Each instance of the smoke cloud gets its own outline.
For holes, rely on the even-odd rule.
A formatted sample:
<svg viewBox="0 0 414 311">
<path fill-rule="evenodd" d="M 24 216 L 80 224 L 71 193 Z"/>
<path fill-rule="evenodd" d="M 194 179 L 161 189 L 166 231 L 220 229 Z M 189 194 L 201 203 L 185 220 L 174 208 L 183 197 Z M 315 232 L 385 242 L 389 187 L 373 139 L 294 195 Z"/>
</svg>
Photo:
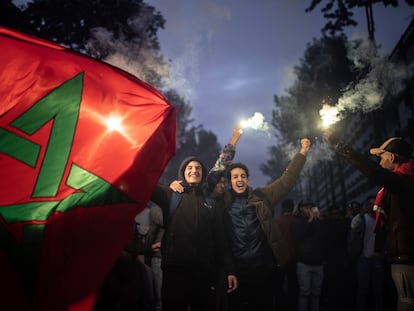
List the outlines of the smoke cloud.
<svg viewBox="0 0 414 311">
<path fill-rule="evenodd" d="M 242 129 L 252 129 L 263 133 L 267 136 L 270 137 L 270 128 L 269 124 L 265 121 L 265 118 L 262 113 L 258 112 L 255 112 L 253 116 L 247 119 L 240 122 Z"/>
<path fill-rule="evenodd" d="M 348 49 L 348 58 L 356 69 L 370 68 L 368 74 L 355 85 L 350 85 L 345 89 L 336 106 L 339 114 L 346 112 L 351 112 L 361 111 L 365 113 L 380 108 L 386 95 L 397 96 L 404 88 L 404 82 L 413 75 L 408 68 L 403 64 L 398 64 L 391 61 L 387 57 L 379 55 L 378 51 L 368 39 L 359 37 L 352 40 L 351 43 L 355 43 L 358 39 L 362 44 L 355 44 L 355 48 Z"/>
<path fill-rule="evenodd" d="M 189 39 L 184 50 L 185 52 L 178 57 L 174 58 L 174 62 L 171 63 L 171 75 L 167 77 L 163 77 L 164 87 L 179 90 L 183 97 L 190 99 L 196 99 L 197 95 L 192 85 L 198 84 L 199 80 L 199 67 L 200 49 L 200 38 L 192 38 L 194 39 Z"/>
<path fill-rule="evenodd" d="M 303 167 L 302 172 L 304 175 L 311 173 L 314 168 L 319 166 L 323 163 L 327 163 L 333 159 L 334 154 L 328 145 L 323 140 L 315 139 L 312 143 L 309 151 L 306 158 L 306 165 Z M 287 159 L 292 159 L 298 152 L 300 148 L 300 140 L 296 143 L 290 143 L 284 144 L 280 146 L 282 151 L 286 156 Z"/>
<path fill-rule="evenodd" d="M 107 55 L 103 61 L 122 69 L 139 78 L 144 81 L 151 83 L 155 74 L 161 77 L 170 77 L 170 67 L 168 63 L 164 61 L 163 57 L 151 48 L 150 39 L 141 36 L 147 32 L 139 30 L 146 28 L 146 12 L 142 12 L 140 15 L 129 19 L 128 23 L 133 30 L 134 28 L 136 33 L 140 33 L 140 37 L 135 39 L 127 40 L 121 34 L 117 39 L 114 33 L 103 27 L 97 27 L 91 30 L 92 36 L 86 46 L 87 50 L 95 57 L 102 59 L 102 51 L 106 51 Z M 163 80 L 159 83 L 165 83 Z"/>
</svg>

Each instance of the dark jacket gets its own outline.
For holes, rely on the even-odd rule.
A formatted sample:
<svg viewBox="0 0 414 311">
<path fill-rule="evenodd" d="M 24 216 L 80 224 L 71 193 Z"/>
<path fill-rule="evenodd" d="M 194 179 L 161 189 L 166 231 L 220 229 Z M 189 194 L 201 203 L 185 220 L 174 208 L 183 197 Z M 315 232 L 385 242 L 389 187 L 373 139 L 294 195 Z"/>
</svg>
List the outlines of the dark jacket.
<svg viewBox="0 0 414 311">
<path fill-rule="evenodd" d="M 292 225 L 292 236 L 295 244 L 296 254 L 296 261 L 304 263 L 304 264 L 316 266 L 317 265 L 321 265 L 325 259 L 325 253 L 324 246 L 327 240 L 325 235 L 323 231 L 323 226 L 322 221 L 318 219 L 314 219 L 312 222 L 308 222 L 308 218 L 300 215 Z"/>
<path fill-rule="evenodd" d="M 225 244 L 226 238 L 222 221 L 222 209 L 206 204 L 201 185 L 195 187 L 191 187 L 184 182 L 185 192 L 180 195 L 180 200 L 177 207 L 171 216 L 170 213 L 170 203 L 173 191 L 168 186 L 157 185 L 152 195 L 151 199 L 163 209 L 163 213 L 165 230 L 161 245 L 162 257 L 162 269 L 170 267 L 192 269 L 196 269 L 214 277 L 217 270 L 217 264 L 228 266 L 229 259 L 227 259 L 230 255 L 228 248 L 228 244 Z M 195 160 L 202 163 L 194 157 L 189 157 L 183 161 L 179 171 L 178 178 L 184 180 L 183 173 L 185 166 L 191 161 Z M 203 165 L 203 178 L 205 175 L 206 171 Z"/>
<path fill-rule="evenodd" d="M 393 172 L 383 168 L 374 161 L 362 156 L 347 145 L 339 145 L 336 151 L 342 156 L 349 161 L 352 165 L 377 184 L 382 186 L 387 190 L 387 194 L 384 200 L 385 204 L 384 208 L 387 215 L 386 226 L 386 249 L 391 262 L 396 263 L 409 263 L 414 264 L 414 227 L 413 223 L 414 219 L 414 167 L 412 163 L 407 162 Z"/>
<path fill-rule="evenodd" d="M 262 234 L 270 249 L 271 253 L 278 264 L 282 266 L 288 263 L 290 255 L 285 241 L 282 236 L 281 232 L 272 213 L 273 207 L 277 205 L 283 198 L 294 186 L 305 163 L 306 157 L 299 153 L 294 156 L 283 174 L 277 179 L 267 186 L 255 189 L 249 187 L 246 194 L 246 200 L 247 208 L 254 209 L 255 217 L 249 217 L 252 226 L 256 217 L 262 231 L 255 230 L 252 239 L 260 240 Z M 226 221 L 226 227 L 233 231 L 230 235 L 232 238 L 232 249 L 241 249 L 243 244 L 233 245 L 239 241 L 241 236 L 243 240 L 244 231 L 246 228 L 244 223 L 238 223 L 237 219 L 231 218 Z M 228 215 L 231 215 L 230 209 L 234 207 L 234 198 L 231 191 L 226 191 L 224 195 L 224 206 Z M 249 211 L 248 216 L 253 214 Z"/>
<path fill-rule="evenodd" d="M 286 242 L 289 254 L 293 262 L 295 259 L 295 247 L 292 235 L 292 226 L 296 218 L 294 215 L 290 214 L 282 214 L 281 216 L 276 219 L 276 221 L 280 228 L 282 235 Z"/>
</svg>

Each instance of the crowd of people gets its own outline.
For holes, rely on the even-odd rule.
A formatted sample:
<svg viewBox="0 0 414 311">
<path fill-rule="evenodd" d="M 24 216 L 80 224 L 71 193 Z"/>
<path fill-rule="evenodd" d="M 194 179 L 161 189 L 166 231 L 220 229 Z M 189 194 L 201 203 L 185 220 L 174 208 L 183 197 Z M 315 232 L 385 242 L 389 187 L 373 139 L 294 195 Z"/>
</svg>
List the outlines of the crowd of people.
<svg viewBox="0 0 414 311">
<path fill-rule="evenodd" d="M 168 311 L 223 310 L 337 311 L 346 310 L 399 311 L 414 310 L 414 234 L 412 201 L 414 194 L 414 167 L 411 163 L 412 147 L 402 138 L 393 138 L 369 152 L 381 158 L 379 163 L 365 158 L 340 141 L 338 134 L 330 130 L 325 132 L 325 140 L 332 149 L 382 188 L 378 194 L 368 194 L 365 202 L 351 201 L 347 209 L 331 205 L 323 215 L 313 200 L 288 198 L 304 166 L 312 142 L 306 138 L 301 139 L 299 151 L 291 160 L 283 174 L 268 185 L 254 189 L 249 186 L 249 169 L 244 163 L 233 163 L 236 145 L 243 131 L 236 126 L 230 142 L 209 171 L 197 157 L 191 156 L 183 160 L 176 180 L 169 185 L 156 185 L 147 209 L 137 217 L 135 238 L 114 267 L 103 286 L 94 310 L 161 310 Z M 279 216 L 274 215 L 274 206 L 280 206 L 282 210 Z M 125 287 L 125 283 L 131 285 L 121 293 L 119 288 Z M 140 280 L 140 285 L 126 279 Z"/>
</svg>

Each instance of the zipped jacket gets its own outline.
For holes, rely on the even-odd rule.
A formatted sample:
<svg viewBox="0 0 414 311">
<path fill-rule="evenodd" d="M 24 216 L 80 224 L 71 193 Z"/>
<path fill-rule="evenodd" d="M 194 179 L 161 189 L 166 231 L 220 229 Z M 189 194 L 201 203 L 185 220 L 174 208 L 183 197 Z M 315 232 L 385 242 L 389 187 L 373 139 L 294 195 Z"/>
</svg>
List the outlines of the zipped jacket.
<svg viewBox="0 0 414 311">
<path fill-rule="evenodd" d="M 225 243 L 226 237 L 222 221 L 222 209 L 218 208 L 207 203 L 201 186 L 191 187 L 184 183 L 185 189 L 184 193 L 180 194 L 180 199 L 174 211 L 170 212 L 170 204 L 173 196 L 173 192 L 169 187 L 161 185 L 156 186 L 152 195 L 151 200 L 157 204 L 163 209 L 163 213 L 165 229 L 161 244 L 162 268 L 175 267 L 184 267 L 190 269 L 196 269 L 214 278 L 216 274 L 218 267 L 228 267 L 230 253 L 228 249 L 228 244 Z M 181 166 L 178 178 L 183 179 L 182 173 L 185 165 L 194 160 L 200 162 L 196 158 L 192 157 L 184 160 Z M 203 167 L 203 176 L 205 176 L 205 171 Z"/>
<path fill-rule="evenodd" d="M 247 190 L 247 204 L 253 207 L 263 232 L 255 234 L 264 234 L 267 243 L 270 248 L 274 258 L 279 266 L 284 266 L 289 262 L 291 255 L 275 218 L 273 217 L 272 210 L 294 186 L 305 163 L 306 157 L 298 152 L 293 158 L 282 175 L 266 187 L 261 187 L 254 190 L 249 186 Z M 232 207 L 233 201 L 233 195 L 231 191 L 226 191 L 224 195 L 224 207 L 226 210 Z M 243 225 L 235 226 L 226 222 L 226 227 L 232 226 L 235 230 L 234 234 L 239 235 L 243 234 L 244 229 Z M 238 243 L 237 239 L 233 239 L 230 243 Z M 257 236 L 251 238 L 261 238 Z M 233 248 L 238 246 L 234 244 Z"/>
</svg>

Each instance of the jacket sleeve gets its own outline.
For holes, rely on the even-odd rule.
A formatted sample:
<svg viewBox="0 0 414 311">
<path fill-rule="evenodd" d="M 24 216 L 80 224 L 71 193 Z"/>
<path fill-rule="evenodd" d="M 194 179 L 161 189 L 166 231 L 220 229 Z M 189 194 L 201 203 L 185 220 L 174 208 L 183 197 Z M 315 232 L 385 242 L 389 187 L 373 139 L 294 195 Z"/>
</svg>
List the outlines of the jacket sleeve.
<svg viewBox="0 0 414 311">
<path fill-rule="evenodd" d="M 352 166 L 358 170 L 367 177 L 372 180 L 375 184 L 380 185 L 386 188 L 391 192 L 398 195 L 407 196 L 413 196 L 413 184 L 404 179 L 402 175 L 388 170 L 383 168 L 376 162 L 367 157 L 364 156 L 354 150 L 350 146 L 343 144 L 338 144 L 335 150 L 339 155 L 349 162 Z"/>
<path fill-rule="evenodd" d="M 306 158 L 303 154 L 297 153 L 290 162 L 285 170 L 282 175 L 267 186 L 262 188 L 259 188 L 267 198 L 272 206 L 268 207 L 271 208 L 277 204 L 294 186 L 296 182 L 300 175 L 301 171 L 304 166 Z"/>
<path fill-rule="evenodd" d="M 169 208 L 169 204 L 171 197 L 171 191 L 167 186 L 158 184 L 159 185 L 156 185 L 151 196 L 150 200 L 156 204 L 160 207 L 162 211 L 163 219 L 166 219 L 166 215 L 168 215 Z"/>
<path fill-rule="evenodd" d="M 352 219 L 350 224 L 350 228 L 355 232 L 359 232 L 358 233 L 362 232 L 363 226 L 363 217 L 365 217 L 364 215 L 356 214 Z"/>
<path fill-rule="evenodd" d="M 235 147 L 231 144 L 227 144 L 224 149 L 222 153 L 220 154 L 213 167 L 211 168 L 210 172 L 217 171 L 225 171 L 230 164 L 231 164 L 233 159 L 235 155 Z"/>
<path fill-rule="evenodd" d="M 150 205 L 150 218 L 153 223 L 158 226 L 163 226 L 163 219 L 162 210 L 158 205 L 153 203 L 153 204 Z"/>
</svg>

